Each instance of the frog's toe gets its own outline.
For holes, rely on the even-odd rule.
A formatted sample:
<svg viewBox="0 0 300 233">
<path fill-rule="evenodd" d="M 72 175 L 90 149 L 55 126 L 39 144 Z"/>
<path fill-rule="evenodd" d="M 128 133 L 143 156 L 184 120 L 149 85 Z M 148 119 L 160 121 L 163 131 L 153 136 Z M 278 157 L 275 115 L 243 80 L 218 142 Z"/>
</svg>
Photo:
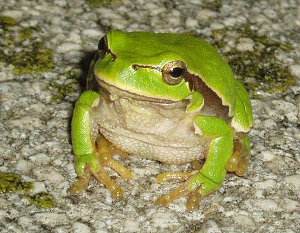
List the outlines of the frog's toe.
<svg viewBox="0 0 300 233">
<path fill-rule="evenodd" d="M 69 192 L 74 193 L 78 193 L 83 191 L 87 189 L 89 183 L 90 177 L 90 175 L 86 175 L 78 177 L 76 181 L 73 183 L 69 189 Z"/>
<path fill-rule="evenodd" d="M 179 198 L 185 196 L 190 192 L 186 184 L 182 184 L 184 185 L 181 185 L 177 188 L 171 191 L 167 194 L 160 196 L 155 202 L 155 204 L 165 206 L 167 206 L 174 201 Z"/>
<path fill-rule="evenodd" d="M 95 153 L 91 153 L 80 157 L 76 159 L 75 164 L 76 162 L 76 167 L 75 165 L 77 175 L 78 175 L 77 179 L 71 186 L 68 191 L 71 193 L 78 193 L 83 191 L 87 189 L 90 180 L 92 175 L 92 170 L 95 171 L 100 170 L 101 166 L 99 162 Z"/>
<path fill-rule="evenodd" d="M 234 172 L 236 175 L 240 176 L 244 176 L 246 173 L 248 168 L 250 157 L 250 153 L 248 148 L 242 143 L 236 140 L 234 148 L 234 152 L 230 159 L 229 160 L 226 167 L 226 170 L 230 172 Z"/>
<path fill-rule="evenodd" d="M 119 162 L 116 160 L 109 158 L 111 159 L 106 159 L 103 165 L 112 169 L 118 173 L 122 178 L 128 181 L 134 177 L 134 175 L 130 170 L 125 167 Z"/>
<path fill-rule="evenodd" d="M 199 189 L 198 189 L 194 191 L 189 193 L 188 198 L 186 203 L 186 207 L 189 211 L 193 211 L 199 208 L 199 204 L 201 196 L 200 191 L 199 193 Z"/>
<path fill-rule="evenodd" d="M 117 199 L 121 199 L 123 196 L 123 191 L 121 187 L 109 176 L 105 170 L 101 169 L 98 171 L 91 171 L 92 175 L 96 178 L 98 182 L 102 183 L 112 194 L 113 198 L 119 200 Z"/>
<path fill-rule="evenodd" d="M 171 191 L 167 194 L 163 195 L 156 200 L 155 203 L 155 204 L 163 206 L 167 206 L 171 203 L 177 199 L 181 198 L 186 196 L 187 198 L 186 206 L 189 211 L 192 211 L 198 209 L 201 196 L 200 188 L 195 189 L 197 190 L 191 191 L 189 190 L 188 185 L 189 184 L 185 183 L 183 184 L 177 188 Z"/>
<path fill-rule="evenodd" d="M 244 176 L 246 173 L 248 169 L 249 161 L 249 156 L 245 157 L 241 157 L 243 158 L 239 161 L 237 169 L 235 173 L 239 176 Z"/>
<path fill-rule="evenodd" d="M 155 201 L 155 204 L 164 206 L 168 206 L 170 203 L 179 198 L 188 195 L 189 191 L 188 187 L 187 187 L 186 183 L 184 183 L 177 188 L 173 190 L 167 194 L 160 197 Z M 184 181 L 188 180 L 197 171 L 193 171 L 191 172 L 167 172 L 159 174 L 156 178 L 157 183 L 164 183 L 171 180 Z"/>
<path fill-rule="evenodd" d="M 220 183 L 216 183 L 205 176 L 198 172 L 197 174 L 194 174 L 189 177 L 184 183 L 177 188 L 171 191 L 167 194 L 163 195 L 157 199 L 155 203 L 159 205 L 166 206 L 168 205 L 177 199 L 182 197 L 187 196 L 187 201 L 186 206 L 188 210 L 192 211 L 198 208 L 199 204 L 199 200 L 203 197 L 215 191 L 220 187 Z"/>
<path fill-rule="evenodd" d="M 197 172 L 198 171 L 194 171 L 190 172 L 167 172 L 159 174 L 156 178 L 157 183 L 164 183 L 171 180 L 184 181 L 185 181 L 191 176 Z"/>
</svg>

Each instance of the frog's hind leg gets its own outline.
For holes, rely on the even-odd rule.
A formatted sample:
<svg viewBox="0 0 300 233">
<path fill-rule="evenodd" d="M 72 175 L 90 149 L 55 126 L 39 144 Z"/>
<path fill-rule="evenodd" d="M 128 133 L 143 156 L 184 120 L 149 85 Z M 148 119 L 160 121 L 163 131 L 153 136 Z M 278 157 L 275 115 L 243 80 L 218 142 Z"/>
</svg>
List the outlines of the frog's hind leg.
<svg viewBox="0 0 300 233">
<path fill-rule="evenodd" d="M 237 175 L 240 176 L 244 176 L 246 173 L 248 168 L 250 156 L 250 144 L 248 136 L 245 134 L 240 133 L 234 141 L 234 152 L 227 164 L 226 169 L 229 172 L 233 172 Z"/>
<path fill-rule="evenodd" d="M 100 162 L 104 167 L 108 167 L 112 169 L 118 173 L 123 179 L 128 180 L 132 179 L 133 177 L 133 173 L 119 162 L 118 161 L 113 159 L 112 155 L 114 154 L 118 154 L 124 157 L 127 157 L 128 155 L 127 153 L 117 148 L 103 136 L 100 134 L 97 138 L 96 143 L 96 147 L 98 154 L 98 158 Z"/>
</svg>

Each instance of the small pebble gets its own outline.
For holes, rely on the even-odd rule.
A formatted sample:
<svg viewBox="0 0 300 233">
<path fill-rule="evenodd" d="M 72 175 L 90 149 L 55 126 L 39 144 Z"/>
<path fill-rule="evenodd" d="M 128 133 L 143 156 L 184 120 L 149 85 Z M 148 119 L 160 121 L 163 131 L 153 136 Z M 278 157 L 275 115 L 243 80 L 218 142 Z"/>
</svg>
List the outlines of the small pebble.
<svg viewBox="0 0 300 233">
<path fill-rule="evenodd" d="M 262 153 L 261 151 L 261 155 L 260 158 L 264 161 L 266 162 L 271 161 L 274 159 L 275 155 L 270 151 L 263 151 Z"/>
<path fill-rule="evenodd" d="M 215 221 L 211 220 L 210 220 L 206 222 L 205 222 L 202 227 L 200 231 L 202 233 L 222 233 L 222 232 L 219 227 L 217 223 Z"/>
<path fill-rule="evenodd" d="M 298 201 L 292 200 L 287 198 L 283 200 L 283 202 L 282 207 L 288 211 L 290 212 L 297 211 L 297 210 L 300 211 L 300 202 Z"/>
<path fill-rule="evenodd" d="M 81 50 L 81 46 L 78 44 L 73 43 L 69 42 L 65 42 L 67 43 L 64 43 L 59 46 L 58 45 L 57 51 L 61 53 L 64 53 L 72 51 L 76 51 Z"/>
<path fill-rule="evenodd" d="M 33 188 L 31 192 L 34 194 L 36 194 L 42 192 L 47 192 L 47 190 L 44 183 L 42 182 L 34 182 L 33 184 Z"/>
<path fill-rule="evenodd" d="M 179 223 L 176 216 L 170 212 L 162 212 L 161 211 L 154 213 L 152 216 L 151 222 L 152 222 L 154 227 L 167 228 L 171 226 L 175 226 L 180 224 Z"/>
<path fill-rule="evenodd" d="M 185 22 L 187 28 L 192 28 L 197 26 L 198 25 L 198 21 L 190 17 L 188 17 Z"/>
<path fill-rule="evenodd" d="M 0 15 L 3 16 L 14 18 L 16 21 L 20 21 L 21 20 L 23 16 L 23 12 L 22 11 L 14 10 L 7 10 L 0 12 Z"/>
<path fill-rule="evenodd" d="M 216 12 L 206 9 L 202 9 L 204 10 L 200 10 L 197 15 L 197 19 L 201 21 L 210 19 L 216 17 Z"/>
<path fill-rule="evenodd" d="M 258 208 L 264 211 L 278 211 L 281 209 L 277 206 L 279 205 L 273 200 L 269 199 L 257 199 L 253 201 L 253 204 Z"/>
<path fill-rule="evenodd" d="M 123 228 L 123 232 L 133 233 L 134 232 L 140 232 L 139 223 L 140 222 L 135 221 L 132 219 L 128 219 L 126 220 L 125 220 Z"/>
<path fill-rule="evenodd" d="M 241 214 L 237 214 L 239 215 L 234 216 L 234 221 L 238 224 L 244 226 L 246 226 L 252 229 L 253 228 L 255 228 L 255 224 L 254 220 L 250 216 Z"/>
<path fill-rule="evenodd" d="M 91 231 L 88 225 L 84 224 L 80 222 L 75 222 L 74 224 L 73 222 L 72 228 L 74 233 L 90 233 Z"/>
<path fill-rule="evenodd" d="M 299 190 L 300 190 L 300 174 L 298 174 L 296 175 L 288 176 L 284 178 L 285 182 Z"/>
<path fill-rule="evenodd" d="M 242 52 L 247 51 L 253 51 L 254 47 L 254 43 L 252 39 L 248 38 L 240 38 L 239 42 L 237 46 L 237 49 Z"/>
<path fill-rule="evenodd" d="M 33 166 L 33 164 L 29 161 L 21 159 L 21 160 L 18 161 L 16 165 L 16 170 L 25 174 L 28 174 L 32 168 Z"/>
<path fill-rule="evenodd" d="M 58 185 L 62 183 L 65 179 L 60 173 L 54 170 L 49 167 L 49 169 L 39 169 L 33 170 L 33 173 L 37 176 L 39 180 L 43 180 L 49 182 L 53 184 L 57 184 Z"/>
<path fill-rule="evenodd" d="M 268 179 L 270 180 L 266 180 L 262 182 L 259 182 L 255 183 L 255 187 L 258 189 L 262 189 L 266 190 L 267 189 L 271 189 L 275 187 L 277 182 L 274 180 Z"/>
<path fill-rule="evenodd" d="M 292 65 L 289 67 L 291 74 L 295 76 L 300 79 L 300 64 L 294 64 L 296 65 Z"/>
<path fill-rule="evenodd" d="M 68 222 L 68 219 L 66 215 L 61 213 L 47 212 L 43 213 L 37 213 L 33 214 L 33 216 L 34 220 L 38 222 L 47 226 L 52 227 L 65 224 Z"/>
<path fill-rule="evenodd" d="M 104 222 L 100 221 L 96 221 L 93 225 L 95 229 L 95 232 L 98 233 L 108 233 L 107 227 Z"/>
<path fill-rule="evenodd" d="M 86 29 L 82 31 L 82 35 L 85 37 L 98 38 L 100 38 L 101 34 L 98 30 L 92 29 Z"/>
<path fill-rule="evenodd" d="M 267 119 L 262 123 L 265 128 L 273 129 L 274 128 L 277 126 L 276 122 L 272 119 Z"/>
<path fill-rule="evenodd" d="M 49 156 L 43 153 L 40 153 L 33 155 L 28 158 L 33 162 L 37 164 L 42 164 L 40 165 L 47 164 L 51 161 L 50 160 Z"/>
</svg>

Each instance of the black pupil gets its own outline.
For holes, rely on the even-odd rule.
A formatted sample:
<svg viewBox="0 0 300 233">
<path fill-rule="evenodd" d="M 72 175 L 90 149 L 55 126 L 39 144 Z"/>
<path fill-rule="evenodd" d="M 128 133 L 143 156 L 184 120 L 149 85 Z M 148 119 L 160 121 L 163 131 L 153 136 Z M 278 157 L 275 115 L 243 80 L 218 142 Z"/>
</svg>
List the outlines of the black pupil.
<svg viewBox="0 0 300 233">
<path fill-rule="evenodd" d="M 176 67 L 172 69 L 170 73 L 171 76 L 174 77 L 179 77 L 183 74 L 184 70 L 185 69 L 178 67 Z"/>
</svg>

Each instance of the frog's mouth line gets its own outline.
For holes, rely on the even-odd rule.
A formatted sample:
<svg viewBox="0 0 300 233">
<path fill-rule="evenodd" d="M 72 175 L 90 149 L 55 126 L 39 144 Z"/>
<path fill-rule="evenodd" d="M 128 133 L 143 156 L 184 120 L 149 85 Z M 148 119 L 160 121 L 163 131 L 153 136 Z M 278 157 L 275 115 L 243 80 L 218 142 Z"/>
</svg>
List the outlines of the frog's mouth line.
<svg viewBox="0 0 300 233">
<path fill-rule="evenodd" d="M 121 97 L 134 99 L 140 101 L 145 101 L 154 104 L 164 105 L 185 104 L 185 101 L 176 101 L 164 99 L 155 98 L 151 97 L 145 96 L 131 92 L 130 91 L 121 89 L 117 87 L 102 80 L 103 79 L 96 78 L 97 81 L 100 86 L 100 90 L 105 92 L 104 93 L 104 94 L 109 95 L 112 99 Z"/>
</svg>

